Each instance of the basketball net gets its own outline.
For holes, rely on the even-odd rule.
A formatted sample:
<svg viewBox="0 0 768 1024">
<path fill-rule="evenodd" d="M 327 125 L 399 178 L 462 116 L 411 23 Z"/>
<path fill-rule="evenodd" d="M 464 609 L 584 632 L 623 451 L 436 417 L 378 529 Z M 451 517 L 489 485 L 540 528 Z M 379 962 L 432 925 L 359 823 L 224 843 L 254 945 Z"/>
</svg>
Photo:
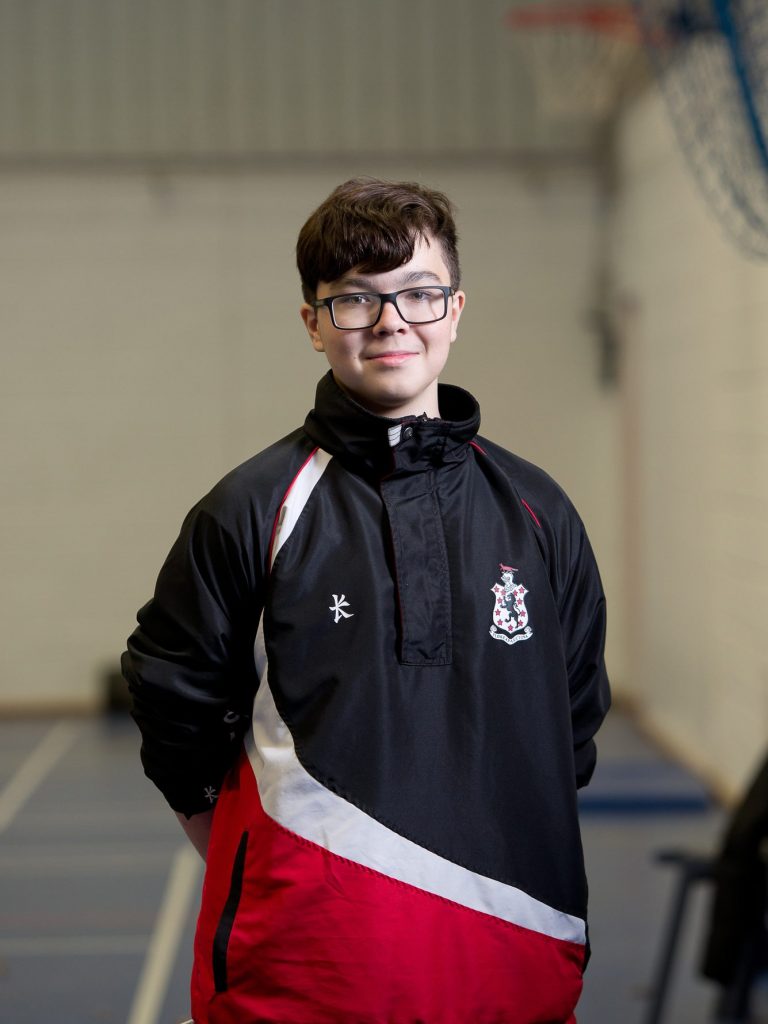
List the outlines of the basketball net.
<svg viewBox="0 0 768 1024">
<path fill-rule="evenodd" d="M 506 14 L 505 23 L 519 49 L 520 58 L 529 66 L 537 110 L 545 123 L 559 126 L 568 123 L 602 123 L 614 112 L 626 82 L 645 64 L 640 33 L 630 3 L 584 2 L 577 0 L 554 2 L 539 1 L 517 4 Z"/>
</svg>

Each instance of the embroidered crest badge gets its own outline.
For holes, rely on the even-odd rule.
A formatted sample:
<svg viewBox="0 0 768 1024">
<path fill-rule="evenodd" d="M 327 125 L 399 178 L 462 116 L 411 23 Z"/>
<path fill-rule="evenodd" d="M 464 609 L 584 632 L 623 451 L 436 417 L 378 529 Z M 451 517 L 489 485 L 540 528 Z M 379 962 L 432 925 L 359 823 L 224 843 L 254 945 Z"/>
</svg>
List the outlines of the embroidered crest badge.
<svg viewBox="0 0 768 1024">
<path fill-rule="evenodd" d="M 514 575 L 518 570 L 512 567 L 500 564 L 501 580 L 490 589 L 495 597 L 490 634 L 493 638 L 501 640 L 509 645 L 528 639 L 534 634 L 532 628 L 528 623 L 528 612 L 525 605 L 525 595 L 529 592 L 521 583 L 515 582 Z"/>
</svg>

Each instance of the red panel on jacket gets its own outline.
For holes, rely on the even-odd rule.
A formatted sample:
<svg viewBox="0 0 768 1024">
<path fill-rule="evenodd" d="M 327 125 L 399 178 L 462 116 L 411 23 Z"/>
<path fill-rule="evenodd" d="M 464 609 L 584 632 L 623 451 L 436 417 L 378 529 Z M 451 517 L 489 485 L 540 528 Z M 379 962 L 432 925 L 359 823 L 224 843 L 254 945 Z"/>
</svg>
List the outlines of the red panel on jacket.
<svg viewBox="0 0 768 1024">
<path fill-rule="evenodd" d="M 249 763 L 244 755 L 230 776 L 218 804 L 196 943 L 192 1009 L 196 1024 L 552 1024 L 573 1023 L 572 1012 L 581 990 L 582 946 L 550 938 L 420 890 L 338 856 L 284 829 L 264 814 Z M 239 850 L 244 857 L 241 892 L 231 881 Z M 220 919 L 232 913 L 230 925 Z"/>
</svg>

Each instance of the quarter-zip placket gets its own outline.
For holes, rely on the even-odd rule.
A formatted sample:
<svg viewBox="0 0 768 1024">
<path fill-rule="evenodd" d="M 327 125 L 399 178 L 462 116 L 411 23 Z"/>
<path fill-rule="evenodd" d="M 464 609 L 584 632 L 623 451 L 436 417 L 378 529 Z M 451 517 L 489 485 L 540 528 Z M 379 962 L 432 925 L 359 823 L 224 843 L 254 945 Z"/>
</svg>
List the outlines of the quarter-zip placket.
<svg viewBox="0 0 768 1024">
<path fill-rule="evenodd" d="M 447 553 L 442 520 L 436 489 L 436 471 L 418 450 L 418 423 L 404 424 L 401 430 L 389 434 L 394 470 L 380 481 L 380 490 L 390 529 L 396 586 L 400 613 L 399 660 L 403 665 L 434 666 L 450 664 L 452 656 L 451 595 Z"/>
</svg>

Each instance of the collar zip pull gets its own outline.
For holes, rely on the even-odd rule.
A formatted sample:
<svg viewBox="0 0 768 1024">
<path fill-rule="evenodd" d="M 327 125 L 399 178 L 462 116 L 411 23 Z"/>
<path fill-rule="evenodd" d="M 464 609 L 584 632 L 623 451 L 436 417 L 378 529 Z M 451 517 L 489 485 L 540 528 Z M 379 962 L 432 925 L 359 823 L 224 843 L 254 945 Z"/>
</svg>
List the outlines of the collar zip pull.
<svg viewBox="0 0 768 1024">
<path fill-rule="evenodd" d="M 414 433 L 414 427 L 410 424 L 405 424 L 399 423 L 387 428 L 388 440 L 390 448 L 395 448 L 403 441 L 410 439 Z"/>
<path fill-rule="evenodd" d="M 389 446 L 392 448 L 396 447 L 400 442 L 403 428 L 402 424 L 400 423 L 391 426 L 387 429 Z"/>
</svg>

